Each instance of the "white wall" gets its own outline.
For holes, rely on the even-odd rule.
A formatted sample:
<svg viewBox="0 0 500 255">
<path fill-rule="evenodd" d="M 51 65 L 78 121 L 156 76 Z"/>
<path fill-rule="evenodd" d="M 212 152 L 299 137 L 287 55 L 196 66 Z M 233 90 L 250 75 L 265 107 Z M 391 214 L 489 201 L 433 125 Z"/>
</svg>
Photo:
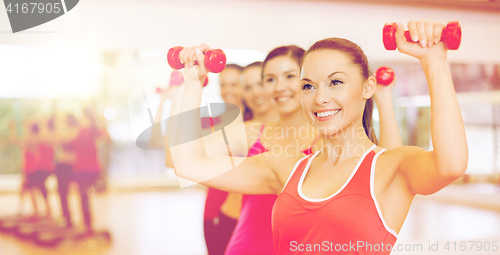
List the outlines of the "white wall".
<svg viewBox="0 0 500 255">
<path fill-rule="evenodd" d="M 11 34 L 6 12 L 0 11 L 0 44 L 80 45 L 100 50 L 113 50 L 124 49 L 142 50 L 165 49 L 177 45 L 196 45 L 202 42 L 206 42 L 213 47 L 231 49 L 252 49 L 266 52 L 277 46 L 291 44 L 307 47 L 317 40 L 327 37 L 344 37 L 359 43 L 372 61 L 389 60 L 411 60 L 399 53 L 385 51 L 381 41 L 381 31 L 384 23 L 391 21 L 406 22 L 411 19 L 431 19 L 445 23 L 452 20 L 459 20 L 463 28 L 463 42 L 460 50 L 449 54 L 451 61 L 486 62 L 500 62 L 500 14 L 493 13 L 435 9 L 327 2 L 275 1 L 205 1 L 201 0 L 173 1 L 147 0 L 83 0 L 71 11 L 64 16 L 48 23 L 32 29 L 25 33 Z M 51 31 L 55 33 L 35 33 L 38 31 Z"/>
<path fill-rule="evenodd" d="M 372 63 L 382 63 L 392 61 L 417 61 L 398 52 L 389 52 L 384 49 L 381 38 L 381 31 L 384 24 L 390 21 L 406 22 L 410 19 L 430 19 L 443 22 L 459 19 L 463 28 L 462 48 L 449 54 L 450 61 L 500 63 L 500 14 L 494 13 L 358 4 L 319 1 L 259 1 L 255 0 L 219 1 L 188 0 L 184 1 L 138 0 L 83 0 L 72 10 L 60 18 L 24 32 L 12 34 L 4 6 L 0 3 L 0 67 L 4 75 L 0 76 L 0 97 L 94 95 L 101 92 L 100 88 L 103 65 L 101 57 L 103 51 L 119 52 L 129 57 L 130 63 L 110 72 L 116 74 L 109 82 L 112 97 L 120 97 L 128 95 L 139 85 L 161 76 L 169 74 L 163 56 L 153 58 L 148 62 L 137 62 L 133 54 L 138 51 L 165 52 L 171 47 L 178 45 L 190 46 L 205 42 L 216 48 L 256 50 L 259 59 L 276 46 L 295 44 L 306 48 L 316 41 L 328 37 L 345 37 L 361 45 Z M 207 93 L 212 96 L 219 95 L 216 86 L 208 89 Z M 12 47 L 7 45 L 24 45 L 33 47 Z"/>
<path fill-rule="evenodd" d="M 0 98 L 36 98 L 79 97 L 85 98 L 94 97 L 101 93 L 101 85 L 103 68 L 102 57 L 97 51 L 88 50 L 80 48 L 69 47 L 41 46 L 0 45 Z"/>
</svg>

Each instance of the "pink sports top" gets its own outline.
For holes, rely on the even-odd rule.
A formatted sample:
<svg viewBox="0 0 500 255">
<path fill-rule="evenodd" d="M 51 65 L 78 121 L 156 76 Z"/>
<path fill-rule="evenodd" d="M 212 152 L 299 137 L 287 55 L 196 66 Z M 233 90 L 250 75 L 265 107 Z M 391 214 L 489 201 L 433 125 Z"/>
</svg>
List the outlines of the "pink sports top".
<svg viewBox="0 0 500 255">
<path fill-rule="evenodd" d="M 208 188 L 208 190 L 205 204 L 204 217 L 205 220 L 210 220 L 215 218 L 218 217 L 221 207 L 228 195 L 228 192 L 212 188 Z"/>
<path fill-rule="evenodd" d="M 38 147 L 40 155 L 40 157 L 38 163 L 38 170 L 40 170 L 48 172 L 52 172 L 55 170 L 54 155 L 54 147 L 49 144 L 44 143 L 40 143 Z"/>
<path fill-rule="evenodd" d="M 278 195 L 270 194 L 263 195 L 243 195 L 242 206 L 239 219 L 226 249 L 225 255 L 274 255 L 273 238 L 272 232 L 271 217 L 272 209 Z M 260 140 L 264 128 L 263 124 L 257 139 L 249 150 L 247 156 L 254 156 L 269 151 L 263 145 Z M 305 153 L 311 151 L 311 147 L 307 150 L 301 152 Z"/>
<path fill-rule="evenodd" d="M 228 196 L 228 192 L 208 187 L 208 190 L 206 199 L 205 204 L 204 216 L 204 220 L 212 220 L 219 216 L 219 213 L 223 204 Z M 214 118 L 210 117 L 202 117 L 201 119 L 202 127 L 203 129 L 211 127 L 212 128 L 221 122 L 220 116 Z"/>
<path fill-rule="evenodd" d="M 377 153 L 372 150 L 377 146 L 373 145 L 360 159 L 355 169 L 339 191 L 328 197 L 321 199 L 314 199 L 306 197 L 302 192 L 303 182 L 313 159 L 318 155 L 319 151 L 298 161 L 274 206 L 272 214 L 273 233 L 275 250 L 277 255 L 290 254 L 316 254 L 323 252 L 334 252 L 334 254 L 347 254 L 351 255 L 360 254 L 366 255 L 371 254 L 388 255 L 397 239 L 397 233 L 388 227 L 383 218 L 374 193 L 374 171 L 377 157 L 386 150 L 384 149 Z"/>
</svg>

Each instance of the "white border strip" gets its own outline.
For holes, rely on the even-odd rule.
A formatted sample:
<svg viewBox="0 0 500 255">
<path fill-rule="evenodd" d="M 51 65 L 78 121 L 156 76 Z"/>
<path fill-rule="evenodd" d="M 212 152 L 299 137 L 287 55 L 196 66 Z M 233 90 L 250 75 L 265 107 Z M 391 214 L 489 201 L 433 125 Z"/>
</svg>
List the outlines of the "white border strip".
<svg viewBox="0 0 500 255">
<path fill-rule="evenodd" d="M 374 185 L 375 166 L 378 158 L 386 149 L 383 149 L 377 153 L 374 157 L 372 161 L 372 164 L 370 174 L 370 192 L 376 208 L 379 216 L 384 226 L 388 232 L 389 232 L 397 238 L 398 238 L 398 234 L 392 229 L 387 225 L 381 212 L 379 205 L 375 196 Z"/>
<path fill-rule="evenodd" d="M 67 12 L 66 5 L 65 4 L 65 0 L 61 0 L 62 5 L 65 15 Z"/>
<path fill-rule="evenodd" d="M 313 158 L 316 156 L 312 157 L 306 168 L 303 173 L 299 182 L 298 188 L 298 192 L 299 194 L 304 200 L 312 202 L 320 202 L 325 201 L 332 198 L 342 191 L 350 182 L 352 178 L 353 178 L 359 167 L 364 160 L 367 154 L 373 150 L 377 146 L 374 144 L 366 151 L 364 153 L 360 159 L 359 160 L 354 170 L 351 174 L 347 180 L 339 190 L 335 193 L 325 198 L 319 199 L 315 199 L 309 198 L 304 195 L 302 191 L 302 188 L 303 182 L 308 171 Z"/>
<path fill-rule="evenodd" d="M 297 162 L 288 178 L 288 179 L 283 187 L 282 191 L 280 192 L 282 193 L 293 175 L 295 171 L 299 165 L 305 158 L 309 157 L 309 155 L 306 155 L 306 156 L 302 158 Z"/>
</svg>

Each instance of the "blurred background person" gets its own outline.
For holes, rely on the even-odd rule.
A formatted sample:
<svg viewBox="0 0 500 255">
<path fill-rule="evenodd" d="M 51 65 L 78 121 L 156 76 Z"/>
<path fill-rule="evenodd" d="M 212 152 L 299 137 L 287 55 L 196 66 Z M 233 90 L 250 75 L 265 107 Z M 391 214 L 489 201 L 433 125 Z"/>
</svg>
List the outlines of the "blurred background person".
<svg viewBox="0 0 500 255">
<path fill-rule="evenodd" d="M 79 131 L 71 145 L 76 156 L 76 160 L 73 164 L 73 178 L 78 184 L 81 201 L 81 207 L 85 226 L 89 234 L 93 232 L 91 212 L 89 197 L 90 188 L 93 187 L 99 178 L 102 170 L 99 160 L 97 148 L 97 143 L 103 141 L 109 141 L 111 140 L 105 128 L 97 123 L 96 117 L 93 111 L 90 107 L 85 107 L 81 118 L 78 123 Z"/>
<path fill-rule="evenodd" d="M 241 75 L 242 85 L 242 97 L 245 108 L 244 115 L 246 120 L 259 123 L 265 123 L 277 120 L 277 112 L 273 106 L 273 102 L 270 95 L 263 86 L 262 79 L 262 62 L 256 61 L 244 67 Z"/>
<path fill-rule="evenodd" d="M 71 112 L 66 114 L 60 114 L 56 119 L 56 127 L 51 135 L 52 135 L 56 153 L 56 168 L 55 173 L 57 177 L 57 186 L 62 214 L 65 220 L 65 226 L 69 228 L 73 227 L 68 201 L 69 186 L 73 178 L 73 165 L 76 160 L 76 155 L 74 152 L 74 148 L 73 144 L 79 131 L 76 117 Z"/>
<path fill-rule="evenodd" d="M 49 203 L 48 196 L 48 192 L 46 186 L 46 181 L 48 177 L 54 173 L 55 169 L 55 162 L 54 157 L 55 153 L 53 144 L 50 142 L 52 138 L 51 135 L 54 130 L 54 118 L 44 118 L 39 122 L 43 125 L 40 125 L 40 134 L 38 146 L 38 151 L 39 155 L 38 162 L 38 175 L 39 181 L 38 185 L 41 193 L 44 198 L 45 203 L 47 210 L 47 215 L 49 218 L 53 216 L 51 212 L 51 207 Z"/>
<path fill-rule="evenodd" d="M 23 157 L 23 164 L 24 176 L 20 193 L 20 205 L 23 206 L 24 196 L 27 192 L 31 198 L 33 209 L 33 215 L 36 219 L 41 216 L 37 202 L 37 196 L 38 192 L 42 195 L 47 218 L 51 218 L 51 210 L 48 202 L 47 191 L 45 186 L 45 182 L 50 173 L 51 169 L 50 162 L 47 167 L 47 164 L 52 158 L 45 159 L 42 157 L 51 156 L 49 151 L 48 155 L 45 150 L 44 145 L 41 139 L 40 130 L 38 123 L 26 120 L 21 137 L 17 136 L 17 131 L 16 122 L 12 121 L 10 125 L 10 143 L 21 148 Z"/>
</svg>

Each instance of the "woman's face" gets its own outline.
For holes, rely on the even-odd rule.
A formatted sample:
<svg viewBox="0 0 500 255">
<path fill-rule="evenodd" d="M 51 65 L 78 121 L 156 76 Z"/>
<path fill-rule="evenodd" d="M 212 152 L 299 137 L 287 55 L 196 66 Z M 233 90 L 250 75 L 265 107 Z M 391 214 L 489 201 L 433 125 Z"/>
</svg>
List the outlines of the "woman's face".
<svg viewBox="0 0 500 255">
<path fill-rule="evenodd" d="M 245 69 L 242 74 L 243 82 L 243 88 L 242 97 L 249 109 L 254 113 L 266 113 L 272 109 L 271 95 L 264 89 L 262 81 L 262 75 L 260 66 L 256 66 Z"/>
<path fill-rule="evenodd" d="M 220 86 L 221 96 L 225 103 L 228 103 L 237 105 L 241 105 L 242 100 L 241 96 L 242 90 L 240 83 L 240 71 L 234 68 L 228 68 L 221 72 L 219 77 L 220 79 Z"/>
<path fill-rule="evenodd" d="M 366 101 L 374 93 L 376 84 L 373 77 L 366 80 L 362 76 L 359 67 L 353 64 L 349 56 L 339 51 L 331 50 L 317 50 L 310 53 L 305 57 L 302 68 L 302 79 L 301 83 L 302 91 L 302 106 L 308 121 L 318 128 L 319 132 L 324 136 L 328 136 L 352 126 L 361 125 L 362 129 L 362 118 Z"/>
<path fill-rule="evenodd" d="M 299 110 L 301 106 L 300 101 L 300 69 L 299 64 L 295 60 L 288 56 L 280 56 L 272 59 L 267 62 L 264 69 L 263 78 L 264 87 L 271 95 L 271 97 L 274 102 L 279 113 L 283 115 L 289 114 Z"/>
</svg>

